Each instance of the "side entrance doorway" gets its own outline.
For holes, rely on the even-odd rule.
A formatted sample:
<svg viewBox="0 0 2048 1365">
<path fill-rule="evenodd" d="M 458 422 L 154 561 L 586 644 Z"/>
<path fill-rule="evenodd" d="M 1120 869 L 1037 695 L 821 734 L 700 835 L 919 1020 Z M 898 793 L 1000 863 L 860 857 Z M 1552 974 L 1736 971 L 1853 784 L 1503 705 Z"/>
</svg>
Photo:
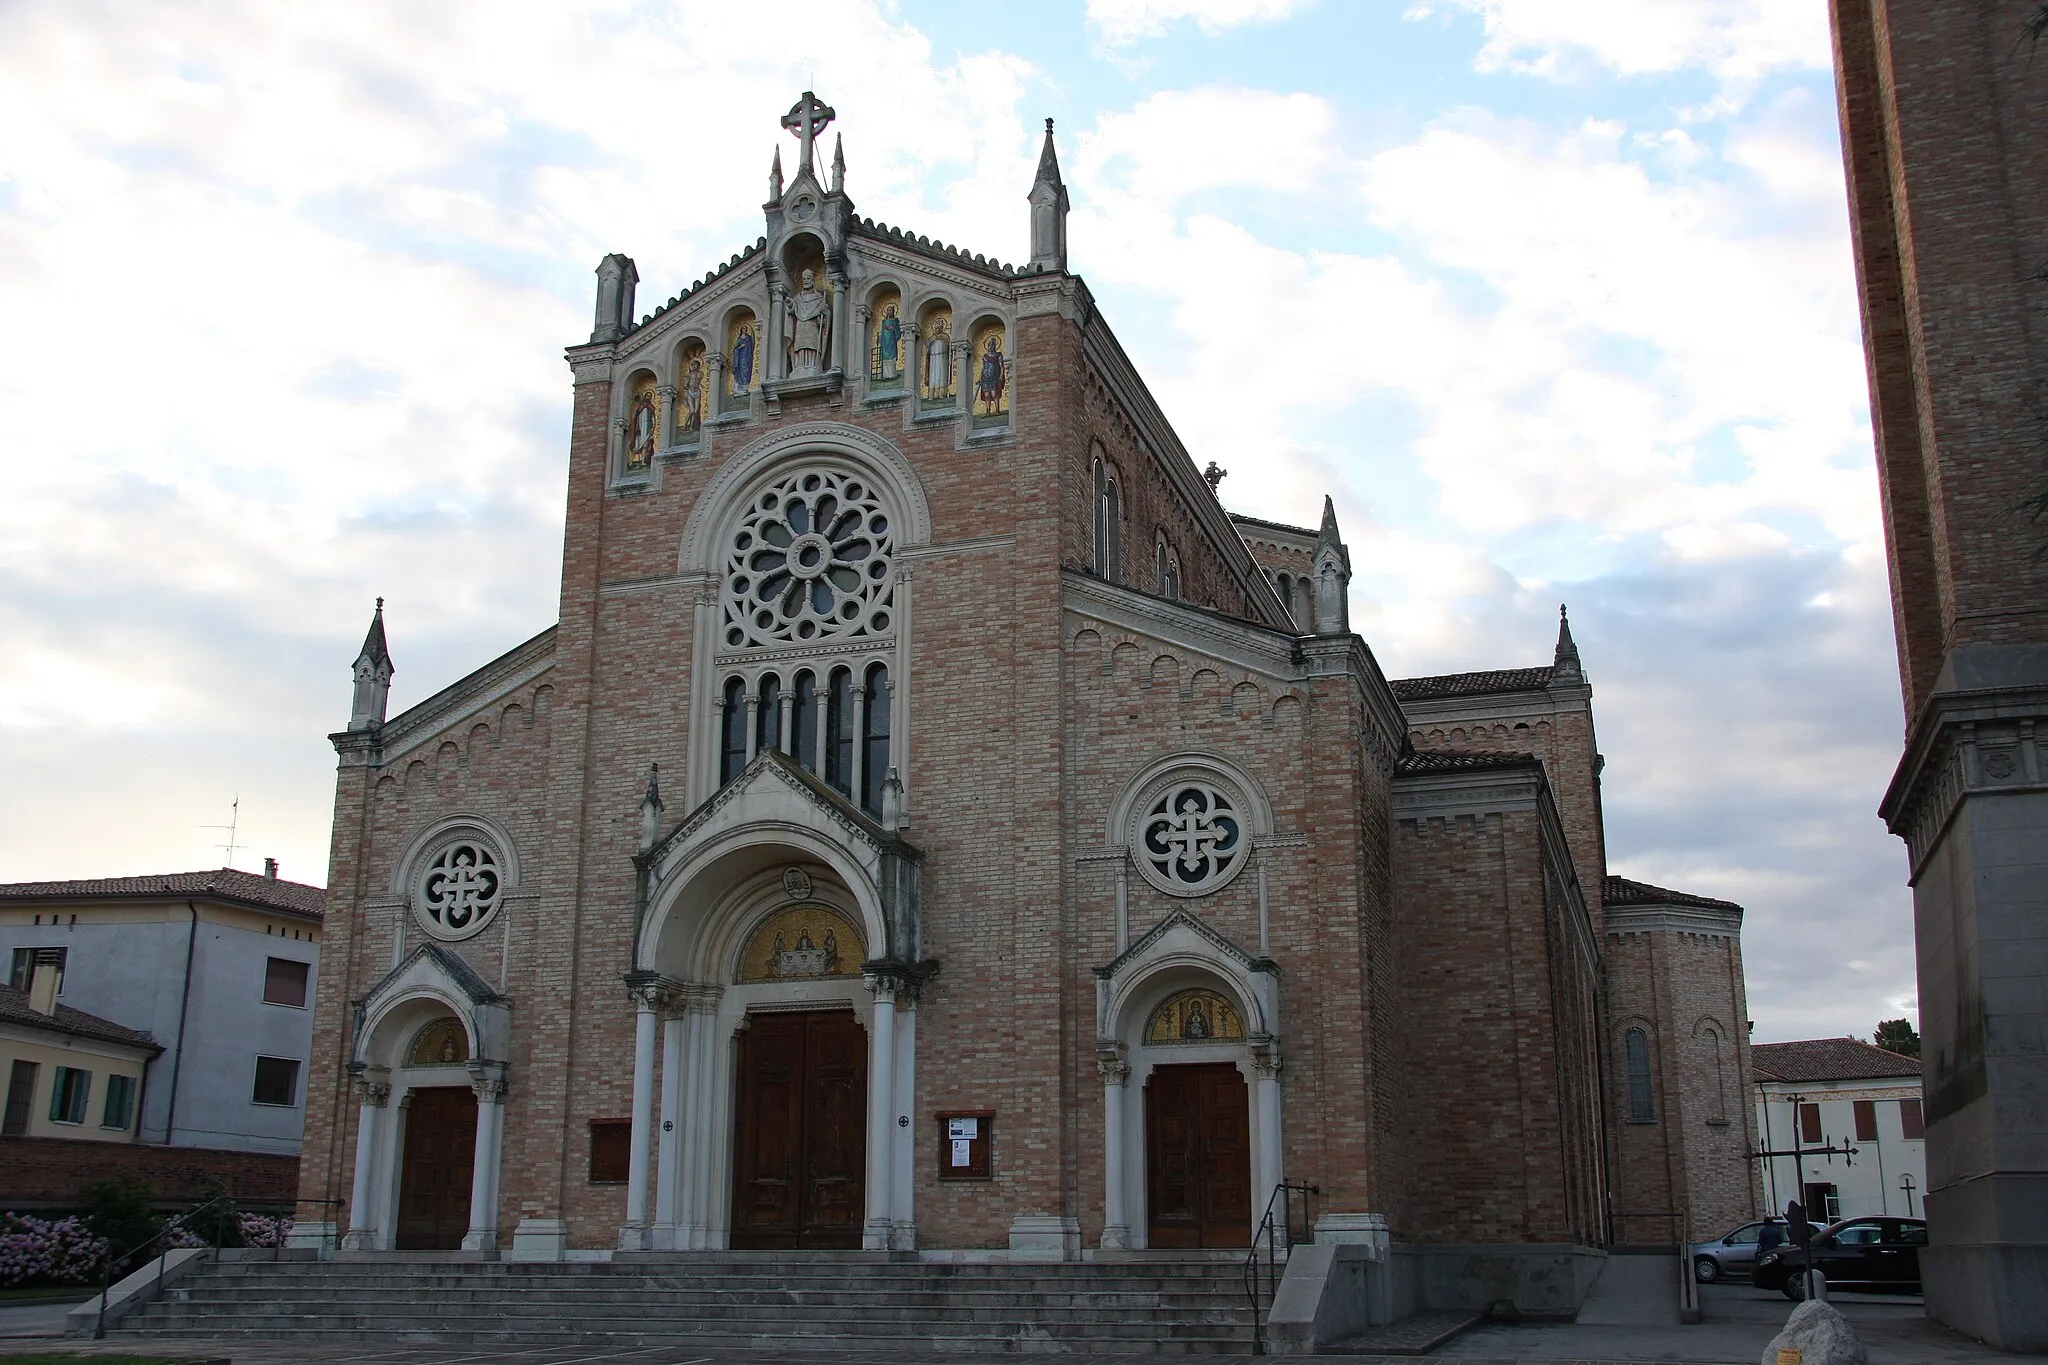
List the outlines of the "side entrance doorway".
<svg viewBox="0 0 2048 1365">
<path fill-rule="evenodd" d="M 1248 1089 L 1235 1065 L 1222 1063 L 1158 1066 L 1146 1085 L 1148 1245 L 1154 1249 L 1243 1248 L 1251 1243 Z"/>
<path fill-rule="evenodd" d="M 835 1011 L 754 1014 L 741 1034 L 738 1058 L 731 1247 L 735 1249 L 859 1249 L 864 1215 L 867 1036 L 852 1011 Z"/>
<path fill-rule="evenodd" d="M 459 1250 L 468 1231 L 477 1123 L 477 1100 L 467 1085 L 458 1087 L 433 1087 L 414 1090 L 406 1109 L 395 1248 L 401 1250 Z"/>
</svg>

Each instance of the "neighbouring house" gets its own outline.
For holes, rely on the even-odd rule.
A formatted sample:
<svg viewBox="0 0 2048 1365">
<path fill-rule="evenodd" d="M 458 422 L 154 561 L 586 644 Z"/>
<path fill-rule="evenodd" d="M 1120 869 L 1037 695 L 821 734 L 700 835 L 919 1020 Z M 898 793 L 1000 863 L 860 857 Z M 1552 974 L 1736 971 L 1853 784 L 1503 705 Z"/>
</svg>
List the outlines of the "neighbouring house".
<svg viewBox="0 0 2048 1365">
<path fill-rule="evenodd" d="M 1853 1148 L 1853 1153 L 1772 1157 L 1764 1162 L 1766 1197 L 1775 1211 L 1797 1197 L 1816 1222 L 1870 1215 L 1925 1216 L 1926 1169 L 1921 1061 L 1888 1051 L 1851 1037 L 1751 1045 L 1757 1121 L 1766 1151 L 1790 1153 L 1807 1148 Z"/>
<path fill-rule="evenodd" d="M 9 968 L 14 995 L 32 999 L 37 979 L 54 995 L 59 1015 L 110 1021 L 153 1050 L 139 1068 L 133 1139 L 141 1143 L 297 1158 L 303 1123 L 304 1073 L 310 1045 L 325 890 L 280 879 L 272 862 L 267 876 L 230 869 L 164 875 L 0 884 L 0 964 Z M 50 1077 L 39 1080 L 40 1112 L 47 1111 Z"/>
<path fill-rule="evenodd" d="M 57 1001 L 64 954 L 58 949 L 31 950 L 26 989 L 0 985 L 0 1073 L 6 1077 L 5 1113 L 0 1115 L 0 1136 L 65 1138 L 117 1143 L 136 1142 L 140 1096 L 150 1064 L 164 1051 L 150 1035 Z"/>
</svg>

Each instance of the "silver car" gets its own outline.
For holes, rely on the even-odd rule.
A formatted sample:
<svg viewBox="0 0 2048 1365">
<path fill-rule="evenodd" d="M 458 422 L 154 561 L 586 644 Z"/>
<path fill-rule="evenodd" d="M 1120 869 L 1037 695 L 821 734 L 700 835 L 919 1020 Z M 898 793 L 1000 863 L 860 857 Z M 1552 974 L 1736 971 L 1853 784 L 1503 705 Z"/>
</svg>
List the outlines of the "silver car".
<svg viewBox="0 0 2048 1365">
<path fill-rule="evenodd" d="M 1784 1223 L 1776 1218 L 1745 1223 L 1729 1232 L 1723 1238 L 1692 1244 L 1690 1251 L 1696 1278 L 1703 1283 L 1711 1283 L 1730 1276 L 1746 1279 L 1754 1266 L 1766 1227 L 1772 1229 L 1771 1245 L 1780 1245 L 1786 1240 Z"/>
</svg>

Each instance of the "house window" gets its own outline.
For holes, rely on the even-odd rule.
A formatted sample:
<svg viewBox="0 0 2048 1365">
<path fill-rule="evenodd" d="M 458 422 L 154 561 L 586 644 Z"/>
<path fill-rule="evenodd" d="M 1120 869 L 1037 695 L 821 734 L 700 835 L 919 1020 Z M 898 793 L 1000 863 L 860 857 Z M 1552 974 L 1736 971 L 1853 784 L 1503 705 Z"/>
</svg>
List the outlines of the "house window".
<svg viewBox="0 0 2048 1365">
<path fill-rule="evenodd" d="M 1801 1142 L 1819 1144 L 1824 1142 L 1819 1105 L 1803 1103 L 1798 1106 L 1798 1113 Z"/>
<path fill-rule="evenodd" d="M 136 1078 L 117 1074 L 110 1074 L 104 1100 L 101 1123 L 102 1128 L 125 1130 L 130 1126 L 133 1116 L 133 1106 L 136 1087 Z"/>
<path fill-rule="evenodd" d="M 1853 1101 L 1853 1112 L 1855 1137 L 1858 1142 L 1876 1141 L 1878 1137 L 1875 1101 Z"/>
<path fill-rule="evenodd" d="M 256 1063 L 252 1102 L 260 1105 L 290 1106 L 295 1104 L 300 1062 L 292 1059 L 258 1056 Z"/>
<path fill-rule="evenodd" d="M 265 1003 L 302 1008 L 307 1006 L 310 964 L 299 961 L 272 957 L 267 959 L 263 997 Z"/>
<path fill-rule="evenodd" d="M 0 1122 L 0 1136 L 23 1136 L 27 1133 L 39 1069 L 38 1063 L 17 1059 L 12 1064 L 6 1100 L 4 1122 Z"/>
<path fill-rule="evenodd" d="M 26 992 L 32 983 L 36 955 L 40 952 L 56 954 L 58 978 L 58 993 L 62 993 L 64 975 L 68 950 L 64 948 L 19 947 L 12 950 L 10 977 L 10 983 L 15 989 Z"/>
<path fill-rule="evenodd" d="M 55 1071 L 49 1116 L 52 1122 L 70 1124 L 82 1124 L 85 1120 L 90 1095 L 92 1072 L 59 1065 Z"/>
<path fill-rule="evenodd" d="M 1628 1121 L 1634 1123 L 1650 1123 L 1655 1121 L 1650 1062 L 1646 1032 L 1639 1028 L 1633 1028 L 1627 1031 L 1625 1042 L 1625 1055 L 1628 1097 Z"/>
<path fill-rule="evenodd" d="M 592 1184 L 622 1184 L 629 1180 L 631 1148 L 631 1120 L 610 1119 L 590 1121 L 590 1156 L 589 1179 Z"/>
<path fill-rule="evenodd" d="M 1924 1140 L 1924 1120 L 1921 1099 L 1904 1099 L 1899 1101 L 1900 1114 L 1903 1138 L 1910 1140 Z"/>
</svg>

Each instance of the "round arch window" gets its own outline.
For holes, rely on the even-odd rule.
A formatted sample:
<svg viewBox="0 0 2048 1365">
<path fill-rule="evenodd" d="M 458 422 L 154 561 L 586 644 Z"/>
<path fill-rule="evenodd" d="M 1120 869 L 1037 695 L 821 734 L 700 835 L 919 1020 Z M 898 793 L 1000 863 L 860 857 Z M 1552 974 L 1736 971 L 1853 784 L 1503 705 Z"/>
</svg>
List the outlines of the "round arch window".
<svg viewBox="0 0 2048 1365">
<path fill-rule="evenodd" d="M 502 905 L 507 881 L 500 857 L 488 841 L 465 834 L 442 845 L 423 861 L 414 879 L 412 901 L 415 915 L 428 933 L 439 939 L 453 941 L 469 938 L 486 928 Z"/>
<path fill-rule="evenodd" d="M 886 636 L 893 620 L 894 530 L 890 512 L 875 489 L 860 475 L 816 467 L 790 473 L 763 486 L 745 506 L 727 544 L 723 644 L 728 649 L 806 644 L 831 639 Z"/>
<path fill-rule="evenodd" d="M 1240 795 L 1216 780 L 1190 776 L 1171 781 L 1140 806 L 1133 841 L 1137 865 L 1148 882 L 1178 897 L 1208 894 L 1229 882 L 1240 870 L 1250 850 L 1251 832 L 1245 804 Z"/>
</svg>

